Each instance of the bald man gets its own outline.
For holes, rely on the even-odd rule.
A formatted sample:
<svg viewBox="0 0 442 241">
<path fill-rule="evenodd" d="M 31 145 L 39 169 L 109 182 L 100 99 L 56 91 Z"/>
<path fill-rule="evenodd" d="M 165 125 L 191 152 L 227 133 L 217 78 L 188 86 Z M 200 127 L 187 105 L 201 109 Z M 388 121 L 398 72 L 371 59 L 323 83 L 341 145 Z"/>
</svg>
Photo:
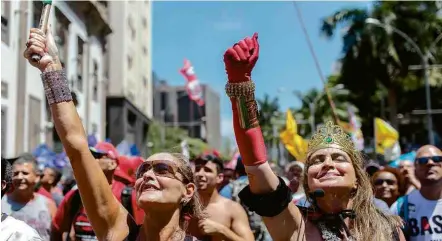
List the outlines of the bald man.
<svg viewBox="0 0 442 241">
<path fill-rule="evenodd" d="M 391 207 L 392 212 L 402 217 L 406 224 L 406 233 L 409 237 L 409 241 L 419 241 L 442 240 L 442 151 L 435 146 L 427 145 L 420 148 L 417 152 L 415 163 L 415 171 L 416 177 L 421 184 L 420 190 L 416 189 L 412 191 L 407 195 L 398 199 Z"/>
</svg>

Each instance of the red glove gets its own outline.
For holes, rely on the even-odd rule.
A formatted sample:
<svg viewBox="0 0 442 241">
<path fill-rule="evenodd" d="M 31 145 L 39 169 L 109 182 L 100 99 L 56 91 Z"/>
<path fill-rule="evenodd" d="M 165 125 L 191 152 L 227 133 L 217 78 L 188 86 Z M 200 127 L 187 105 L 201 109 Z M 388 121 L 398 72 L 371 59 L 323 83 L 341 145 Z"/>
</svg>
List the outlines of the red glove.
<svg viewBox="0 0 442 241">
<path fill-rule="evenodd" d="M 250 80 L 251 73 L 258 59 L 259 55 L 259 45 L 257 40 L 259 34 L 255 33 L 252 38 L 248 37 L 240 41 L 227 50 L 224 55 L 224 61 L 226 70 L 228 77 L 229 82 L 236 83 L 240 82 L 244 82 Z"/>
<path fill-rule="evenodd" d="M 247 37 L 234 45 L 231 48 L 227 49 L 224 55 L 224 62 L 229 82 L 234 83 L 250 81 L 252 71 L 259 57 L 258 33 L 255 33 L 252 38 Z M 233 115 L 233 120 L 235 135 L 240 153 L 241 154 L 244 165 L 249 166 L 253 166 L 261 164 L 267 161 L 266 148 L 264 144 L 263 136 L 260 127 L 257 127 L 249 129 L 243 129 L 240 124 L 238 115 L 238 111 L 235 98 L 231 98 Z"/>
</svg>

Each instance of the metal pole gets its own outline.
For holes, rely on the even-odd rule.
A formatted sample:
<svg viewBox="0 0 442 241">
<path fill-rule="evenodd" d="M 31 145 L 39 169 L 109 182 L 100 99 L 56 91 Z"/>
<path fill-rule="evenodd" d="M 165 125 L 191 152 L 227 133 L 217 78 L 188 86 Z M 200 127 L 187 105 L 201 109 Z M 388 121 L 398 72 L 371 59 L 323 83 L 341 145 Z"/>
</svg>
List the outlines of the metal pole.
<svg viewBox="0 0 442 241">
<path fill-rule="evenodd" d="M 310 102 L 309 104 L 310 112 L 310 123 L 312 135 L 315 131 L 315 104 L 314 102 Z"/>
<path fill-rule="evenodd" d="M 425 55 L 414 40 L 412 40 L 407 34 L 393 26 L 388 24 L 381 23 L 378 19 L 368 18 L 365 23 L 373 24 L 377 26 L 381 27 L 385 29 L 389 28 L 409 42 L 417 52 L 421 58 L 423 63 L 425 87 L 427 116 L 427 124 L 428 132 L 429 144 L 434 145 L 433 132 L 432 133 L 433 125 L 432 121 L 431 104 L 431 95 L 429 82 L 428 69 L 429 69 L 428 58 L 431 55 L 430 48 Z M 439 42 L 442 38 L 438 36 L 431 46 L 432 46 Z"/>
<path fill-rule="evenodd" d="M 160 112 L 161 118 L 161 147 L 164 148 L 165 144 L 165 127 L 166 129 L 165 120 L 165 110 L 161 110 Z"/>
<path fill-rule="evenodd" d="M 423 61 L 424 73 L 425 89 L 426 99 L 427 119 L 428 136 L 430 145 L 434 145 L 433 130 L 432 116 L 431 109 L 432 111 L 431 104 L 431 97 L 429 80 L 428 69 L 428 55 L 424 55 L 422 61 Z"/>
</svg>

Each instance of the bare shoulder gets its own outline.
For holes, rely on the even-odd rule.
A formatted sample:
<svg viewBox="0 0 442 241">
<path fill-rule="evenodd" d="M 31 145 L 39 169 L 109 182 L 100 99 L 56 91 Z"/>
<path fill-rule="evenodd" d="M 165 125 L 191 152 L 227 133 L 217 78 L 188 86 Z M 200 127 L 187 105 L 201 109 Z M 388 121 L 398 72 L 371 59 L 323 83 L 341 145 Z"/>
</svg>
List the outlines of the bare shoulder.
<svg viewBox="0 0 442 241">
<path fill-rule="evenodd" d="M 230 211 L 235 216 L 243 212 L 245 213 L 244 209 L 239 203 L 226 198 L 222 197 L 221 202 L 223 202 L 225 209 Z"/>
</svg>

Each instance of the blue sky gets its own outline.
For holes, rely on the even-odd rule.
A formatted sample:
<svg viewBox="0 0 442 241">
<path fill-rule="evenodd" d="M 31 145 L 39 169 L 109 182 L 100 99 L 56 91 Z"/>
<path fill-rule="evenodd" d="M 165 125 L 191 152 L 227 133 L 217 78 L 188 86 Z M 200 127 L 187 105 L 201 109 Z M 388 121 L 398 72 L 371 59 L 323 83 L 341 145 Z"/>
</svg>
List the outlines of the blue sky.
<svg viewBox="0 0 442 241">
<path fill-rule="evenodd" d="M 304 91 L 314 87 L 321 88 L 322 84 L 310 53 L 292 2 L 177 2 L 155 1 L 153 5 L 153 42 L 152 59 L 153 69 L 160 78 L 167 80 L 170 85 L 184 85 L 184 80 L 178 71 L 182 66 L 185 58 L 190 60 L 198 77 L 201 82 L 209 85 L 218 92 L 221 97 L 221 117 L 222 135 L 231 137 L 233 133 L 231 122 L 231 111 L 229 101 L 224 92 L 224 87 L 226 80 L 224 65 L 222 60 L 224 51 L 239 40 L 256 32 L 259 32 L 260 56 L 252 76 L 257 85 L 257 97 L 262 98 L 266 92 L 272 97 L 278 97 L 280 102 L 281 110 L 298 106 L 299 102 L 292 93 L 293 90 Z M 340 55 L 341 49 L 341 36 L 339 32 L 332 40 L 328 40 L 320 35 L 321 19 L 343 8 L 369 8 L 369 2 L 298 2 L 305 23 L 321 67 L 325 75 L 332 73 L 336 61 Z"/>
</svg>

